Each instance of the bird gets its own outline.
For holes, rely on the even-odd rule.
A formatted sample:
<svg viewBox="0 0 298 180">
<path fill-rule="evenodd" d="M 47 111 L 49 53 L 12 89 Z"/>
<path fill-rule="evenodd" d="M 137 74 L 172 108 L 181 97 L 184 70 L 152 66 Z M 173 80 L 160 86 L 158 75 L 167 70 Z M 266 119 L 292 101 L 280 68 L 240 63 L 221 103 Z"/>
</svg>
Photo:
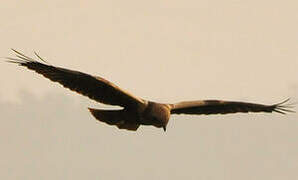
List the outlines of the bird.
<svg viewBox="0 0 298 180">
<path fill-rule="evenodd" d="M 161 128 L 165 131 L 171 115 L 176 114 L 203 115 L 236 113 L 261 112 L 270 113 L 275 112 L 283 114 L 294 111 L 290 109 L 294 106 L 285 103 L 289 102 L 289 98 L 279 103 L 268 105 L 237 101 L 213 100 L 207 100 L 185 101 L 171 104 L 167 103 L 160 103 L 147 100 L 135 96 L 127 91 L 122 89 L 113 83 L 101 77 L 87 74 L 82 72 L 54 66 L 49 63 L 42 58 L 35 52 L 36 59 L 31 58 L 20 52 L 14 49 L 11 50 L 15 53 L 15 57 L 7 57 L 7 62 L 14 63 L 32 70 L 50 80 L 59 83 L 64 87 L 76 92 L 100 103 L 110 105 L 119 106 L 122 108 L 117 110 L 97 109 L 88 107 L 91 114 L 99 121 L 118 128 L 136 132 L 141 125 L 150 126 Z"/>
</svg>

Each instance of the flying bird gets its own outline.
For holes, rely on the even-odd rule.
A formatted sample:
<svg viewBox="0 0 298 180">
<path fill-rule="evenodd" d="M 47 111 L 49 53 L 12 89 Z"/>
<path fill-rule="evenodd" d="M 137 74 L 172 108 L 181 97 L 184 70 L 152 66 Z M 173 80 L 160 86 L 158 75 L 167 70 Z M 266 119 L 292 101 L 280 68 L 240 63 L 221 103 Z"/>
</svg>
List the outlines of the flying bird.
<svg viewBox="0 0 298 180">
<path fill-rule="evenodd" d="M 92 115 L 98 120 L 107 124 L 116 126 L 120 129 L 124 129 L 134 131 L 138 129 L 140 125 L 149 125 L 161 128 L 165 131 L 171 114 L 189 114 L 194 115 L 207 114 L 224 114 L 242 112 L 242 113 L 255 112 L 263 112 L 270 113 L 275 112 L 283 114 L 287 112 L 293 112 L 290 105 L 285 104 L 289 99 L 277 104 L 267 105 L 244 102 L 216 100 L 207 100 L 189 101 L 172 104 L 159 103 L 147 100 L 137 97 L 126 91 L 120 88 L 116 85 L 101 77 L 91 75 L 81 72 L 58 67 L 49 64 L 35 52 L 34 53 L 39 61 L 25 55 L 13 49 L 16 56 L 15 58 L 8 57 L 8 62 L 18 64 L 36 72 L 53 81 L 59 83 L 66 88 L 88 97 L 91 99 L 104 104 L 121 106 L 123 108 L 119 110 L 109 110 L 88 108 Z"/>
</svg>

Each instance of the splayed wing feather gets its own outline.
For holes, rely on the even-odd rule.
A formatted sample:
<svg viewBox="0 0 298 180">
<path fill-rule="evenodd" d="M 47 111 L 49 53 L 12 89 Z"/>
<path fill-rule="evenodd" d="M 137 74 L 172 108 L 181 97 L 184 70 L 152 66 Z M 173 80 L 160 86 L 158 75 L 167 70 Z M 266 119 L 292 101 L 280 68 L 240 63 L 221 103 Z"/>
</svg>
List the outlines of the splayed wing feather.
<svg viewBox="0 0 298 180">
<path fill-rule="evenodd" d="M 89 97 L 89 98 L 105 104 L 116 105 L 122 106 L 128 108 L 136 108 L 136 106 L 144 104 L 143 100 L 132 95 L 110 82 L 102 78 L 94 76 L 77 71 L 70 70 L 42 63 L 35 60 L 13 49 L 12 49 L 16 54 L 17 58 L 7 58 L 9 62 L 18 64 L 36 72 L 53 81 L 59 83 L 65 87 L 78 93 Z M 37 53 L 34 54 L 41 60 L 46 63 Z"/>
<path fill-rule="evenodd" d="M 39 56 L 37 52 L 34 52 L 34 53 L 39 59 L 45 63 L 50 64 L 48 62 L 43 59 L 43 58 Z"/>
<path fill-rule="evenodd" d="M 291 110 L 290 111 L 288 104 L 284 104 L 290 100 L 288 99 L 284 101 L 283 102 L 271 105 L 267 105 L 251 103 L 243 102 L 227 101 L 213 100 L 191 101 L 186 102 L 182 102 L 172 105 L 171 113 L 174 114 L 207 114 L 221 114 L 236 113 L 240 112 L 244 113 L 253 112 L 266 112 L 270 113 L 273 112 L 277 112 L 283 114 L 287 113 L 288 112 L 295 112 Z"/>
</svg>

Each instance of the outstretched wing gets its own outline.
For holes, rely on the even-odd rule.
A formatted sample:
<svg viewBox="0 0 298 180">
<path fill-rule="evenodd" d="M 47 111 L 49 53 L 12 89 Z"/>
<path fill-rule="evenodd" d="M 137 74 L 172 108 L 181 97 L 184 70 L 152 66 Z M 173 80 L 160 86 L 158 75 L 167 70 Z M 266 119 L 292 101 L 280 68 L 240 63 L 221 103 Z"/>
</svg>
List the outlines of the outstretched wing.
<svg viewBox="0 0 298 180">
<path fill-rule="evenodd" d="M 172 105 L 171 113 L 174 114 L 198 114 L 196 115 L 203 114 L 224 114 L 242 112 L 242 113 L 255 112 L 266 112 L 270 113 L 272 112 L 276 112 L 284 114 L 287 112 L 294 112 L 294 111 L 287 109 L 292 107 L 291 106 L 285 104 L 289 99 L 286 100 L 280 103 L 271 105 L 267 105 L 251 103 L 243 102 L 226 101 L 216 100 L 208 100 L 194 101 L 182 102 L 175 104 Z"/>
<path fill-rule="evenodd" d="M 145 101 L 132 95 L 129 93 L 121 89 L 114 84 L 100 77 L 98 77 L 87 74 L 77 71 L 70 70 L 50 65 L 43 60 L 36 52 L 35 55 L 45 63 L 39 62 L 13 49 L 12 49 L 16 54 L 17 58 L 8 58 L 9 62 L 18 64 L 36 72 L 51 80 L 52 81 L 57 82 L 64 86 L 64 87 L 83 95 L 88 96 L 89 98 L 102 103 L 113 105 L 117 105 L 125 107 L 136 107 L 136 105 L 144 104 Z"/>
</svg>

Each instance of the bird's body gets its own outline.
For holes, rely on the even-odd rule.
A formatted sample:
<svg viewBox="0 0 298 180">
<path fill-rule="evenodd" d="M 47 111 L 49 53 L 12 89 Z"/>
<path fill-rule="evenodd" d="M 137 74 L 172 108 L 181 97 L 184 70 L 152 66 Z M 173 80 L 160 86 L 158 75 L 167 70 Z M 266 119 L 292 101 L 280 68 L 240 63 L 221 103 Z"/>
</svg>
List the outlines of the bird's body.
<svg viewBox="0 0 298 180">
<path fill-rule="evenodd" d="M 243 102 L 212 100 L 187 101 L 174 104 L 164 104 L 145 100 L 135 96 L 120 88 L 114 84 L 100 77 L 94 76 L 80 72 L 57 67 L 47 64 L 40 56 L 35 53 L 36 56 L 45 63 L 39 62 L 15 50 L 13 50 L 16 54 L 17 58 L 8 58 L 10 62 L 18 64 L 36 72 L 53 81 L 62 84 L 64 87 L 81 94 L 87 96 L 91 99 L 105 104 L 121 106 L 124 109 L 116 110 L 106 110 L 90 108 L 88 109 L 96 119 L 107 124 L 116 126 L 120 129 L 124 129 L 136 131 L 140 125 L 151 125 L 165 130 L 170 118 L 170 114 L 193 114 L 197 115 L 202 114 L 222 114 L 242 112 L 276 112 L 284 114 L 286 112 L 294 112 L 288 109 L 288 108 L 292 107 L 284 104 L 287 100 L 277 104 L 267 105 Z"/>
<path fill-rule="evenodd" d="M 141 125 L 150 125 L 154 126 L 158 128 L 162 128 L 166 131 L 166 126 L 169 120 L 171 112 L 171 107 L 167 104 L 163 104 L 152 102 L 149 101 L 143 108 L 128 110 L 130 109 L 114 110 L 105 110 L 95 109 L 89 108 L 89 110 L 95 118 L 110 125 L 115 125 L 119 128 L 122 129 L 135 130 Z"/>
</svg>

